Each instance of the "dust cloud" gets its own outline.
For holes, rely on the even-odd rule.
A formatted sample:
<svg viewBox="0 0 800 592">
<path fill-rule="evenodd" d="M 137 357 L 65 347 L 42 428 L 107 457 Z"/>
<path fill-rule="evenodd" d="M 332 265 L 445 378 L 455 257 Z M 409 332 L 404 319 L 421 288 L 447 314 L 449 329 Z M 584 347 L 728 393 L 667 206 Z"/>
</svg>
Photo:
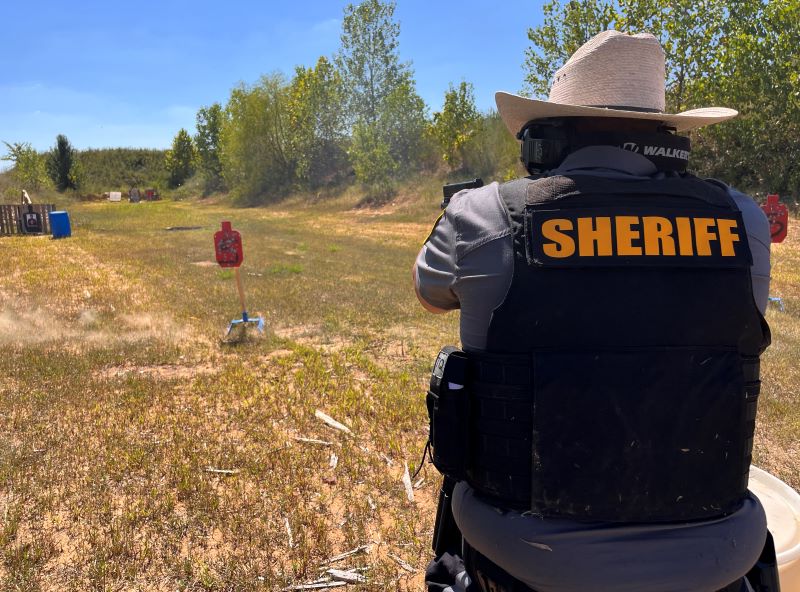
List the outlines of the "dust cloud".
<svg viewBox="0 0 800 592">
<path fill-rule="evenodd" d="M 0 310 L 0 345 L 11 345 L 24 346 L 63 343 L 79 347 L 99 348 L 117 344 L 157 341 L 172 343 L 181 343 L 190 337 L 185 329 L 178 327 L 170 317 L 154 315 L 148 313 L 124 314 L 113 316 L 102 315 L 93 309 L 84 309 L 74 318 L 61 318 L 42 308 L 27 310 L 16 310 L 5 308 Z"/>
</svg>

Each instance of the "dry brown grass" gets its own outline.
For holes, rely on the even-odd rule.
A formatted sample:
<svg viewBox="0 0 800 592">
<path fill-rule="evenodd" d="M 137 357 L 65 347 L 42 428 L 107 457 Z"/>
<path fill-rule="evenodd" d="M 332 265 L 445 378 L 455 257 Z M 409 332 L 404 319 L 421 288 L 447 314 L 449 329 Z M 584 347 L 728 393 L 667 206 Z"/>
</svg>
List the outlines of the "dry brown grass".
<svg viewBox="0 0 800 592">
<path fill-rule="evenodd" d="M 401 482 L 403 463 L 417 463 L 425 436 L 423 389 L 433 341 L 455 331 L 454 319 L 436 319 L 432 326 L 414 303 L 406 281 L 416 245 L 424 236 L 424 225 L 394 227 L 388 216 L 297 210 L 227 210 L 220 205 L 156 204 L 77 204 L 70 206 L 76 235 L 65 241 L 14 238 L 1 241 L 6 263 L 0 281 L 0 590 L 272 590 L 317 579 L 326 558 L 368 543 L 371 550 L 338 563 L 337 567 L 364 567 L 368 582 L 350 589 L 409 590 L 421 587 L 421 572 L 408 573 L 392 556 L 421 569 L 427 559 L 437 478 L 429 468 L 411 504 Z M 246 253 L 243 275 L 252 313 L 265 316 L 269 334 L 229 346 L 220 341 L 227 322 L 239 315 L 231 274 L 197 262 L 212 261 L 211 233 L 228 216 L 244 234 Z M 350 426 L 351 437 L 330 428 L 314 417 L 317 408 Z M 204 225 L 203 231 L 164 232 L 165 226 Z M 380 242 L 381 226 L 392 241 Z"/>
<path fill-rule="evenodd" d="M 424 391 L 429 365 L 440 344 L 457 341 L 457 316 L 428 316 L 417 304 L 407 278 L 413 258 L 437 212 L 433 198 L 430 205 L 355 211 L 346 200 L 313 208 L 301 204 L 256 210 L 230 210 L 220 203 L 71 204 L 75 236 L 61 241 L 25 238 L 0 239 L 5 264 L 0 273 L 0 590 L 273 590 L 316 579 L 326 558 L 368 543 L 370 550 L 338 563 L 337 567 L 363 567 L 368 582 L 349 586 L 351 590 L 420 590 L 422 572 L 408 573 L 393 556 L 421 570 L 428 559 L 438 475 L 427 467 L 410 503 L 402 484 L 403 463 L 417 464 L 426 435 Z M 799 487 L 797 455 L 800 315 L 800 244 L 791 233 L 789 242 L 776 248 L 773 294 L 783 296 L 787 312 L 770 311 L 774 342 L 763 363 L 765 382 L 757 447 L 758 463 Z M 220 341 L 226 324 L 239 313 L 231 274 L 201 263 L 213 260 L 211 235 L 222 219 L 231 219 L 244 236 L 246 256 L 242 271 L 252 314 L 265 316 L 268 335 L 228 345 Z M 314 416 L 318 408 L 349 427 L 352 435 L 330 428 Z M 173 225 L 202 225 L 200 231 L 164 232 Z"/>
<path fill-rule="evenodd" d="M 772 277 L 770 294 L 783 299 L 784 311 L 780 312 L 776 305 L 770 304 L 767 315 L 772 334 L 772 344 L 762 358 L 762 389 L 756 438 L 755 463 L 775 473 L 795 488 L 800 490 L 800 445 L 797 438 L 800 433 L 800 235 L 797 231 L 799 221 L 791 219 L 788 236 L 784 242 L 772 246 Z"/>
</svg>

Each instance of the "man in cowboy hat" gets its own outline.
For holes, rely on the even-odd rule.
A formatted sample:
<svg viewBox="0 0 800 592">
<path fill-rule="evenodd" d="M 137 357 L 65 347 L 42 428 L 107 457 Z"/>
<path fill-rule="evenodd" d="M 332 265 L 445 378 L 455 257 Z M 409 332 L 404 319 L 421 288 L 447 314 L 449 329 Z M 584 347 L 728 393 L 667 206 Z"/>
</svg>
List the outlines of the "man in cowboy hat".
<svg viewBox="0 0 800 592">
<path fill-rule="evenodd" d="M 452 501 L 452 515 L 463 538 L 463 553 L 452 546 L 429 567 L 429 590 L 441 590 L 434 573 L 458 572 L 465 554 L 468 576 L 483 589 L 534 590 L 538 592 L 719 590 L 738 583 L 756 562 L 767 538 L 764 508 L 746 489 L 758 389 L 758 357 L 769 343 L 769 330 L 763 317 L 768 295 L 770 234 L 766 218 L 752 199 L 718 182 L 702 180 L 685 173 L 689 141 L 675 134 L 736 117 L 734 109 L 708 108 L 665 114 L 664 53 L 655 36 L 606 31 L 586 42 L 555 75 L 548 102 L 497 92 L 497 107 L 510 132 L 522 141 L 523 159 L 531 177 L 460 192 L 453 197 L 416 259 L 413 276 L 418 299 L 432 313 L 461 309 L 460 330 L 463 353 L 441 352 L 429 395 L 434 459 L 457 485 L 445 498 Z M 460 355 L 459 378 L 447 366 Z M 449 410 L 463 406 L 458 422 Z M 452 447 L 446 439 L 462 439 Z"/>
</svg>

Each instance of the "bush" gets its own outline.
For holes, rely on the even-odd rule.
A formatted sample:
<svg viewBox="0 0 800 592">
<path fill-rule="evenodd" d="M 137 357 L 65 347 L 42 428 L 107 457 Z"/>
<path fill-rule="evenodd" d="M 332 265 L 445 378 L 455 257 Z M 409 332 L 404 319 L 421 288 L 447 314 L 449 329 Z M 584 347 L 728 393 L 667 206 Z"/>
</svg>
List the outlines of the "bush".
<svg viewBox="0 0 800 592">
<path fill-rule="evenodd" d="M 126 191 L 131 187 L 139 187 L 143 189 L 149 187 L 160 188 L 166 184 L 167 174 L 165 163 L 165 151 L 152 149 L 115 148 L 111 149 L 88 149 L 80 152 L 80 160 L 83 173 L 82 191 L 90 193 L 101 193 L 112 190 Z"/>
<path fill-rule="evenodd" d="M 394 180 L 397 169 L 397 163 L 391 155 L 389 143 L 376 127 L 365 124 L 357 124 L 353 131 L 353 140 L 350 155 L 357 179 L 362 183 L 367 194 L 365 198 L 365 202 L 382 202 L 388 200 L 396 191 Z"/>
<path fill-rule="evenodd" d="M 526 175 L 526 171 L 520 162 L 520 148 L 519 143 L 509 132 L 499 115 L 495 112 L 490 112 L 480 123 L 475 134 L 462 147 L 464 170 L 470 175 L 486 178 L 494 178 L 500 180 L 508 180 Z"/>
</svg>

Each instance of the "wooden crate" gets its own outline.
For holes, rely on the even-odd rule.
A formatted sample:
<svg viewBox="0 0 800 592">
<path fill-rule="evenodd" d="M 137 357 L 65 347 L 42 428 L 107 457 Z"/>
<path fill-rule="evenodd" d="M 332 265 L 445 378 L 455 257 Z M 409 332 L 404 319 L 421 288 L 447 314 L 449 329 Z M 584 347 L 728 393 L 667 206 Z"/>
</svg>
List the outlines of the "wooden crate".
<svg viewBox="0 0 800 592">
<path fill-rule="evenodd" d="M 23 214 L 28 212 L 30 208 L 41 215 L 42 221 L 42 234 L 50 234 L 51 232 L 49 213 L 54 210 L 54 205 L 50 204 L 18 205 L 6 205 L 0 204 L 0 235 L 8 235 L 27 234 L 23 231 L 22 220 Z"/>
</svg>

